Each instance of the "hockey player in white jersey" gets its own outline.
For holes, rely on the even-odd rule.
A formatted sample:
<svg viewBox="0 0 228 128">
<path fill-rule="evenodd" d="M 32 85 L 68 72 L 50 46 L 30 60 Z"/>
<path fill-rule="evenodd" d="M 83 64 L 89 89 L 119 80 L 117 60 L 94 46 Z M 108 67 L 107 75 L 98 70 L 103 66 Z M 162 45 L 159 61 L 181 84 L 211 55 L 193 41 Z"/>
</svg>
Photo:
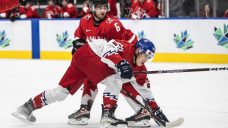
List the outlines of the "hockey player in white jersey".
<svg viewBox="0 0 228 128">
<path fill-rule="evenodd" d="M 127 124 L 127 122 L 116 118 L 114 114 L 115 110 L 117 106 L 118 97 L 124 83 L 132 85 L 146 101 L 152 108 L 153 106 L 153 98 L 152 94 L 149 89 L 144 86 L 146 82 L 146 76 L 140 76 L 133 75 L 133 72 L 138 71 L 144 71 L 145 68 L 144 63 L 150 59 L 153 58 L 155 50 L 153 43 L 146 39 L 141 39 L 134 45 L 122 40 L 112 40 L 107 43 L 105 40 L 96 40 L 96 42 L 89 42 L 77 51 L 74 55 L 71 64 L 62 78 L 60 82 L 58 87 L 53 89 L 47 90 L 39 94 L 32 99 L 30 99 L 25 103 L 22 106 L 18 107 L 16 112 L 12 113 L 17 118 L 30 122 L 35 122 L 36 120 L 35 116 L 33 115 L 33 111 L 41 108 L 54 102 L 59 101 L 63 101 L 69 94 L 73 95 L 81 86 L 85 78 L 89 78 L 94 84 L 101 83 L 107 85 L 105 90 L 103 94 L 103 100 L 101 122 L 100 120 L 101 126 L 108 127 L 114 127 L 114 126 Z M 167 122 L 168 120 L 159 108 L 155 112 L 158 118 Z"/>
</svg>

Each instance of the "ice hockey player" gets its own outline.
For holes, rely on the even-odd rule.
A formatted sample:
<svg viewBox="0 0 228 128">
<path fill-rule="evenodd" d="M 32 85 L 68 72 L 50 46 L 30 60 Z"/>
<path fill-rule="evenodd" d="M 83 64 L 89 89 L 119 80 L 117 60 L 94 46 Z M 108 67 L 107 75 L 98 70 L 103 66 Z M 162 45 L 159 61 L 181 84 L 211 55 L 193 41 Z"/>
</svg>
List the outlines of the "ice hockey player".
<svg viewBox="0 0 228 128">
<path fill-rule="evenodd" d="M 75 32 L 75 34 L 76 40 L 73 42 L 74 48 L 72 51 L 72 54 L 80 47 L 86 42 L 85 39 L 105 39 L 108 41 L 112 39 L 115 39 L 128 40 L 129 43 L 135 44 L 137 41 L 137 37 L 131 30 L 127 29 L 125 29 L 121 22 L 117 19 L 111 15 L 107 14 L 105 13 L 107 13 L 109 9 L 107 0 L 91 0 L 90 5 L 92 12 L 91 14 L 88 14 L 81 19 L 78 27 Z M 88 120 L 90 117 L 90 111 L 93 103 L 97 94 L 97 87 L 88 79 L 86 79 L 84 83 L 83 94 L 82 93 L 81 105 L 80 109 L 71 114 L 68 118 L 69 118 L 68 123 L 71 124 L 79 124 L 83 125 L 88 124 Z M 126 99 L 134 110 L 136 111 L 136 113 L 140 114 L 141 118 L 135 118 L 135 125 L 134 125 L 131 120 L 131 125 L 135 126 L 136 125 L 138 126 L 138 123 L 143 124 L 143 126 L 150 126 L 150 114 L 148 113 L 142 112 L 144 113 L 139 113 L 137 112 L 141 109 L 139 106 L 126 96 L 125 97 Z M 129 89 L 129 91 L 133 90 L 134 89 Z M 157 104 L 156 103 L 154 99 L 154 104 Z M 143 108 L 142 111 L 144 111 Z M 134 118 L 129 118 L 132 119 Z"/>
<path fill-rule="evenodd" d="M 108 42 L 102 39 L 94 40 L 94 42 L 89 42 L 82 47 L 75 53 L 73 57 L 70 65 L 60 82 L 58 87 L 54 88 L 55 89 L 46 90 L 33 98 L 34 99 L 30 99 L 21 106 L 18 107 L 16 112 L 11 113 L 16 117 L 22 120 L 30 122 L 35 122 L 36 120 L 35 116 L 31 113 L 35 110 L 43 107 L 57 101 L 63 101 L 69 94 L 73 95 L 81 86 L 84 79 L 89 78 L 95 85 L 100 82 L 107 85 L 103 95 L 102 116 L 100 121 L 101 125 L 106 127 L 126 124 L 126 122 L 115 117 L 114 114 L 117 104 L 118 96 L 122 88 L 122 84 L 130 82 L 134 87 L 141 88 L 137 83 L 138 79 L 133 76 L 133 71 L 139 71 L 144 70 L 144 63 L 149 59 L 153 58 L 155 50 L 153 43 L 146 39 L 142 39 L 135 44 L 137 45 L 130 44 L 125 41 L 121 40 L 112 40 Z M 148 100 L 152 98 L 151 95 L 147 95 Z"/>
<path fill-rule="evenodd" d="M 135 76 L 139 85 L 140 85 L 144 87 L 143 91 L 137 90 L 137 91 L 133 88 L 131 84 L 127 83 L 123 85 L 124 90 L 127 90 L 134 98 L 140 100 L 138 101 L 144 101 L 142 100 L 140 95 L 148 95 L 150 96 L 145 99 L 147 99 L 146 103 L 150 105 L 148 106 L 153 110 L 154 114 L 158 116 L 165 121 L 168 122 L 168 120 L 161 110 L 157 103 L 153 97 L 152 93 L 150 90 L 150 84 L 148 80 L 146 75 L 140 74 L 142 75 L 139 75 Z M 94 93 L 92 93 L 93 85 L 92 87 L 87 85 L 85 85 L 81 102 L 81 106 L 80 109 L 70 115 L 68 123 L 71 124 L 75 124 L 84 125 L 88 124 L 88 120 L 90 117 L 90 112 L 94 99 Z M 137 126 L 144 127 L 148 127 L 151 125 L 150 122 L 150 114 L 146 110 L 142 108 L 137 104 L 130 98 L 125 94 L 123 93 L 124 94 L 126 99 L 131 106 L 135 111 L 136 113 L 132 116 L 126 119 L 127 123 L 128 121 L 128 126 L 135 127 L 139 127 Z M 146 71 L 146 67 L 142 66 L 144 71 Z M 144 102 L 140 103 L 145 105 Z M 140 94 L 137 92 L 140 91 Z M 139 87 L 136 89 L 140 89 Z"/>
</svg>

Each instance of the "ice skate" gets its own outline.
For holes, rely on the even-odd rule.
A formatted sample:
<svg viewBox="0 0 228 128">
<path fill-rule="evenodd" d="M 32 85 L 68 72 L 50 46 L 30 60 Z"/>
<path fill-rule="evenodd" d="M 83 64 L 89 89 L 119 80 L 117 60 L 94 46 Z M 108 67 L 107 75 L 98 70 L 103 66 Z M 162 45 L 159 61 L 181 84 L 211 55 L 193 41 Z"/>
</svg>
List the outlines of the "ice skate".
<svg viewBox="0 0 228 128">
<path fill-rule="evenodd" d="M 81 105 L 80 109 L 77 111 L 68 116 L 68 124 L 73 125 L 86 125 L 88 124 L 88 120 L 90 117 L 90 112 L 92 105 L 92 101 L 88 101 L 88 105 Z"/>
<path fill-rule="evenodd" d="M 128 124 L 129 127 L 141 127 L 139 128 L 145 127 L 149 127 L 151 126 L 150 121 L 150 113 L 146 110 L 142 108 L 132 116 L 128 118 L 126 118 L 126 120 Z"/>
<path fill-rule="evenodd" d="M 17 111 L 12 113 L 13 116 L 27 123 L 32 123 L 36 121 L 36 120 L 35 116 L 31 113 L 36 109 L 33 107 L 33 102 L 31 98 L 30 100 L 25 103 L 21 106 L 17 108 Z"/>
<path fill-rule="evenodd" d="M 104 107 L 102 104 L 102 113 L 101 122 L 100 120 L 101 125 L 100 128 L 116 128 L 120 127 L 123 128 L 127 128 L 127 122 L 123 120 L 119 119 L 116 118 L 114 114 L 116 107 L 115 105 L 113 108 L 109 109 L 104 109 Z"/>
</svg>

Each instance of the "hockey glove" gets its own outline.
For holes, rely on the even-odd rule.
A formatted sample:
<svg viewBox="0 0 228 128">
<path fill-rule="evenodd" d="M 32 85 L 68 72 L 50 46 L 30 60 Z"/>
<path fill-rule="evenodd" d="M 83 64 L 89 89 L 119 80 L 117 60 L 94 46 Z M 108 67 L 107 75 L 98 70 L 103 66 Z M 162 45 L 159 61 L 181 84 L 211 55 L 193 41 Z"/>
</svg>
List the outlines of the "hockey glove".
<svg viewBox="0 0 228 128">
<path fill-rule="evenodd" d="M 75 55 L 73 54 L 77 51 L 76 50 L 83 46 L 86 42 L 86 40 L 84 39 L 77 39 L 72 42 L 73 46 L 72 53 L 71 51 L 72 55 Z"/>
<path fill-rule="evenodd" d="M 116 66 L 118 70 L 119 73 L 120 71 L 120 77 L 126 79 L 131 79 L 133 76 L 133 72 L 132 68 L 129 63 L 125 60 L 123 60 L 119 62 Z"/>
<path fill-rule="evenodd" d="M 153 110 L 154 115 L 158 117 L 160 119 L 166 122 L 170 122 L 169 121 L 166 116 L 165 116 L 160 108 L 159 108 L 155 110 Z M 155 119 L 155 121 L 160 127 L 161 124 L 157 121 Z"/>
</svg>

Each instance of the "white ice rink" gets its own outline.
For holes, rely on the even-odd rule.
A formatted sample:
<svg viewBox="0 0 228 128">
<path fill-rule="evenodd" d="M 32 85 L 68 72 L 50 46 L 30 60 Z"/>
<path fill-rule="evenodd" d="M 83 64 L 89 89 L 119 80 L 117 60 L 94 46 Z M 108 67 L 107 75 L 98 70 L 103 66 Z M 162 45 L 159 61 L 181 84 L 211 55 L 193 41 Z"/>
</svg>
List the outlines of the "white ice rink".
<svg viewBox="0 0 228 128">
<path fill-rule="evenodd" d="M 56 87 L 58 83 L 71 61 L 58 61 L 36 60 L 16 60 L 0 59 L 0 100 L 1 104 L 0 109 L 0 128 L 98 128 L 101 113 L 102 93 L 105 85 L 98 85 L 99 90 L 99 94 L 97 97 L 91 112 L 91 118 L 89 121 L 89 125 L 85 126 L 72 126 L 67 124 L 67 116 L 80 107 L 81 90 L 77 92 L 74 96 L 68 96 L 66 100 L 62 102 L 55 103 L 34 112 L 34 113 L 37 118 L 37 122 L 31 125 L 22 122 L 12 116 L 11 112 L 15 111 L 18 106 L 23 104 L 24 102 L 42 92 L 43 90 Z M 171 121 L 181 116 L 185 118 L 185 123 L 178 128 L 228 128 L 228 71 L 210 71 L 208 72 L 182 73 L 166 74 L 159 74 L 149 75 L 151 83 L 151 88 L 155 98 L 162 108 L 164 112 Z M 194 68 L 217 67 L 228 67 L 228 65 L 196 64 L 166 63 L 149 63 L 147 66 L 149 70 L 170 69 Z M 116 112 L 116 116 L 123 119 L 133 114 L 133 111 L 126 102 L 122 95 L 121 95 L 118 103 L 119 105 Z M 152 128 L 156 128 L 156 124 L 151 119 Z"/>
</svg>

